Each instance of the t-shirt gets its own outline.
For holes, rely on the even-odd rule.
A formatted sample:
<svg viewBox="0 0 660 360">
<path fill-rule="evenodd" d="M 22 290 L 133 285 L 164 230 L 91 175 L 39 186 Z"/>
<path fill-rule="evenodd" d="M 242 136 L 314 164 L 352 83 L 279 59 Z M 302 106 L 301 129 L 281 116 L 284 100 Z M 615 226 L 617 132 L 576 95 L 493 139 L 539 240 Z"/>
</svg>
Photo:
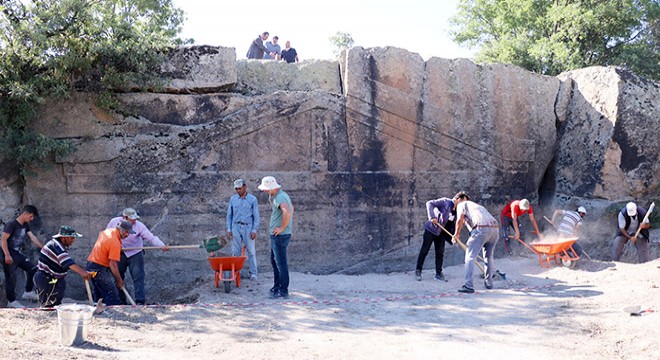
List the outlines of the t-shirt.
<svg viewBox="0 0 660 360">
<path fill-rule="evenodd" d="M 267 41 L 265 45 L 268 51 L 267 53 L 264 53 L 263 59 L 274 59 L 281 53 L 281 49 L 280 45 L 274 45 L 271 41 Z M 272 57 L 270 56 L 270 52 L 274 52 L 276 56 Z"/>
<path fill-rule="evenodd" d="M 559 232 L 563 235 L 571 236 L 575 235 L 575 229 L 577 225 L 581 223 L 582 218 L 578 212 L 572 211 L 562 210 L 561 214 L 564 215 L 562 219 L 559 226 Z"/>
<path fill-rule="evenodd" d="M 288 50 L 286 49 L 282 50 L 281 53 L 282 58 L 288 63 L 294 63 L 297 55 L 295 48 L 289 48 Z"/>
<path fill-rule="evenodd" d="M 3 232 L 9 234 L 7 241 L 8 248 L 20 251 L 25 241 L 27 234 L 30 230 L 28 223 L 20 224 L 15 218 L 14 220 L 6 224 L 4 228 Z"/>
<path fill-rule="evenodd" d="M 465 215 L 465 221 L 469 228 L 472 229 L 477 226 L 497 226 L 497 222 L 493 216 L 482 206 L 475 203 L 471 201 L 463 201 L 463 202 L 458 203 L 456 213 L 459 220 L 461 215 Z"/>
<path fill-rule="evenodd" d="M 44 245 L 40 252 L 37 266 L 40 270 L 45 272 L 56 278 L 60 279 L 65 277 L 70 266 L 76 264 L 71 258 L 65 248 L 57 239 L 54 238 Z"/>
<path fill-rule="evenodd" d="M 110 260 L 119 261 L 121 254 L 121 239 L 118 228 L 112 228 L 100 232 L 97 240 L 91 253 L 87 260 L 106 267 L 110 267 Z"/>
<path fill-rule="evenodd" d="M 281 234 L 285 235 L 288 234 L 292 234 L 293 212 L 293 207 L 290 199 L 288 195 L 281 188 L 271 200 L 272 212 L 270 220 L 269 229 L 269 233 L 271 233 L 275 227 L 280 227 L 282 223 L 282 218 L 283 214 L 280 208 L 280 204 L 286 203 L 291 216 L 289 222 L 287 226 Z"/>
<path fill-rule="evenodd" d="M 500 214 L 504 217 L 513 218 L 511 210 L 511 204 L 514 204 L 514 211 L 517 217 L 519 217 L 524 214 L 526 213 L 533 214 L 533 212 L 531 204 L 528 210 L 524 210 L 520 209 L 519 202 L 520 204 L 520 200 L 514 200 L 505 205 L 505 206 Z"/>
</svg>

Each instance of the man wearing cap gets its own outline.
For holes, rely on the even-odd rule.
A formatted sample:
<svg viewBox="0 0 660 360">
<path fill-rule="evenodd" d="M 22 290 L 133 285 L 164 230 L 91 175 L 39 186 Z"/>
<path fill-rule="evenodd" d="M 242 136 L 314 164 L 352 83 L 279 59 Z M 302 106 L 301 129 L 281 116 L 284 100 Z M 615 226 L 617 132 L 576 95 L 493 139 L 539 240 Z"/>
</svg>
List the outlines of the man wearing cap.
<svg viewBox="0 0 660 360">
<path fill-rule="evenodd" d="M 162 247 L 163 252 L 170 250 L 164 243 L 147 228 L 147 226 L 138 220 L 140 218 L 134 208 L 125 208 L 122 212 L 122 216 L 111 219 L 107 225 L 106 229 L 116 228 L 121 221 L 127 221 L 131 223 L 133 232 L 122 241 L 122 248 L 142 248 L 145 241 L 153 246 Z M 146 301 L 144 259 L 143 250 L 123 250 L 118 266 L 121 278 L 125 279 L 126 270 L 130 270 L 131 277 L 133 281 L 135 303 L 139 305 L 144 305 Z M 125 294 L 121 291 L 119 294 L 122 304 L 126 304 Z"/>
<path fill-rule="evenodd" d="M 53 235 L 51 240 L 41 249 L 37 265 L 38 269 L 34 277 L 34 284 L 39 297 L 39 301 L 42 307 L 49 308 L 61 304 L 66 288 L 66 283 L 65 278 L 69 269 L 70 269 L 81 275 L 84 280 L 91 280 L 91 274 L 75 263 L 69 255 L 67 250 L 74 242 L 77 237 L 83 237 L 70 226 L 62 226 L 57 234 Z"/>
<path fill-rule="evenodd" d="M 649 234 L 650 223 L 648 217 L 640 227 L 640 223 L 646 216 L 647 210 L 638 206 L 633 202 L 630 202 L 620 210 L 618 214 L 618 230 L 613 243 L 612 256 L 612 261 L 619 261 L 626 243 L 630 240 L 635 245 L 638 255 L 639 263 L 644 263 L 649 261 L 649 250 L 650 232 Z M 635 237 L 638 228 L 641 228 L 640 237 Z"/>
<path fill-rule="evenodd" d="M 251 280 L 257 280 L 258 270 L 256 255 L 256 248 L 255 244 L 256 232 L 259 226 L 259 215 L 257 198 L 253 195 L 248 193 L 246 183 L 241 179 L 236 179 L 233 184 L 236 194 L 232 195 L 229 201 L 227 209 L 226 220 L 227 237 L 231 240 L 232 256 L 240 256 L 242 247 L 244 244 L 248 253 L 250 276 Z"/>
<path fill-rule="evenodd" d="M 106 305 L 120 305 L 119 290 L 123 288 L 124 284 L 119 272 L 118 266 L 121 256 L 122 239 L 134 233 L 131 222 L 123 220 L 114 228 L 110 228 L 100 232 L 93 249 L 88 258 L 87 270 L 92 273 L 92 281 L 96 301 L 101 297 Z"/>
<path fill-rule="evenodd" d="M 561 221 L 557 227 L 557 229 L 561 237 L 579 237 L 581 227 L 582 223 L 582 219 L 586 216 L 586 209 L 581 206 L 575 211 L 557 209 L 553 212 L 552 223 L 556 225 L 561 215 Z M 582 256 L 583 251 L 580 244 L 576 241 L 572 246 L 578 256 Z"/>
<path fill-rule="evenodd" d="M 269 229 L 271 244 L 271 251 L 270 255 L 274 276 L 274 286 L 270 289 L 270 293 L 269 297 L 273 299 L 282 298 L 288 298 L 289 275 L 287 259 L 287 249 L 292 233 L 292 227 L 294 208 L 287 193 L 283 191 L 273 176 L 265 176 L 262 180 L 258 188 L 268 194 L 272 212 L 269 225 Z"/>
<path fill-rule="evenodd" d="M 532 207 L 530 203 L 526 198 L 521 200 L 514 200 L 505 205 L 500 215 L 500 225 L 501 227 L 500 232 L 505 245 L 506 251 L 510 256 L 512 253 L 510 245 L 510 240 L 507 235 L 507 231 L 509 227 L 514 229 L 515 233 L 515 240 L 521 240 L 519 224 L 519 217 L 525 214 L 529 214 L 530 220 L 539 238 L 543 238 L 535 220 Z"/>
<path fill-rule="evenodd" d="M 457 218 L 456 225 L 456 231 L 451 242 L 455 242 L 454 238 L 458 239 L 464 225 L 467 225 L 470 232 L 469 237 L 466 243 L 466 250 L 464 262 L 465 272 L 464 285 L 457 291 L 463 293 L 474 293 L 473 278 L 474 261 L 481 250 L 483 253 L 485 273 L 484 285 L 486 289 L 492 289 L 492 284 L 494 265 L 494 250 L 498 240 L 499 231 L 497 221 L 484 207 L 470 200 L 469 196 L 463 192 L 455 194 L 456 214 Z"/>
<path fill-rule="evenodd" d="M 38 239 L 31 231 L 29 224 L 38 214 L 36 207 L 29 205 L 25 205 L 17 218 L 7 223 L 4 228 L 1 239 L 1 249 L 0 254 L 3 260 L 3 268 L 5 276 L 5 290 L 9 307 L 14 307 L 19 308 L 24 306 L 16 299 L 15 286 L 16 288 L 16 272 L 18 268 L 22 269 L 26 275 L 25 293 L 23 295 L 23 299 L 34 301 L 38 300 L 38 296 L 33 290 L 33 278 L 38 268 L 32 262 L 28 256 L 22 252 L 22 248 L 27 236 L 39 248 L 44 247 Z"/>
</svg>

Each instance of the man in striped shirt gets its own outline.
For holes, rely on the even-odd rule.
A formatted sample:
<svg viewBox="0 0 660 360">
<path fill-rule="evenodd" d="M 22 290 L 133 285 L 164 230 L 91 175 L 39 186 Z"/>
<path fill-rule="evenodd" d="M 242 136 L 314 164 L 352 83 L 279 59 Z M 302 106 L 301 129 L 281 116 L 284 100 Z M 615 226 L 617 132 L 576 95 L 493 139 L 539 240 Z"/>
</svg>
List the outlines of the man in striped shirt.
<svg viewBox="0 0 660 360">
<path fill-rule="evenodd" d="M 65 278 L 69 269 L 73 270 L 82 276 L 86 280 L 91 279 L 91 274 L 82 268 L 73 261 L 67 252 L 67 248 L 72 245 L 76 238 L 83 236 L 69 226 L 62 226 L 57 234 L 41 249 L 37 266 L 38 270 L 34 277 L 34 282 L 41 306 L 45 308 L 53 307 L 60 304 L 64 296 L 66 285 Z"/>
<path fill-rule="evenodd" d="M 586 215 L 586 209 L 581 206 L 575 211 L 557 209 L 553 214 L 552 221 L 557 227 L 560 236 L 564 238 L 579 237 L 582 220 Z M 576 242 L 572 246 L 578 256 L 582 256 L 583 251 L 581 245 Z M 561 222 L 557 226 L 557 221 L 561 215 Z"/>
</svg>

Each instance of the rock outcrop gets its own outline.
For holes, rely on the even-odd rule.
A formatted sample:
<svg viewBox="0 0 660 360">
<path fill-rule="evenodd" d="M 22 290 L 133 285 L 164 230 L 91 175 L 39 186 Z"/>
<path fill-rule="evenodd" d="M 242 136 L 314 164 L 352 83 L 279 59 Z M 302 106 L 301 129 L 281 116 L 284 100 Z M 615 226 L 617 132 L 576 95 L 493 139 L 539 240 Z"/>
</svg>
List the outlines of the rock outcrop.
<svg viewBox="0 0 660 360">
<path fill-rule="evenodd" d="M 78 149 L 68 157 L 54 159 L 53 167 L 25 180 L 24 189 L 7 174 L 3 177 L 4 193 L 19 192 L 2 200 L 11 205 L 21 198 L 41 209 L 45 234 L 53 234 L 61 224 L 71 224 L 86 236 L 75 243 L 73 257 L 83 263 L 99 232 L 124 206 L 136 207 L 145 222 L 168 244 L 200 244 L 203 238 L 225 233 L 226 202 L 233 193 L 232 180 L 242 177 L 259 200 L 262 219 L 257 248 L 261 271 L 269 271 L 267 229 L 270 212 L 266 197 L 255 189 L 263 175 L 274 175 L 290 195 L 295 207 L 294 236 L 289 248 L 291 269 L 318 273 L 411 270 L 419 249 L 428 200 L 465 190 L 496 214 L 508 199 L 526 197 L 534 201 L 545 196 L 554 207 L 570 203 L 575 198 L 601 197 L 612 201 L 657 193 L 658 164 L 657 105 L 658 86 L 619 69 L 595 68 L 572 72 L 559 78 L 533 74 L 515 66 L 475 64 L 469 60 L 432 58 L 425 62 L 417 55 L 398 48 L 354 49 L 348 51 L 342 61 L 289 64 L 271 61 L 239 61 L 205 80 L 202 74 L 213 57 L 186 55 L 182 57 L 191 62 L 177 78 L 193 80 L 176 84 L 174 94 L 132 93 L 119 95 L 123 108 L 116 114 L 98 108 L 92 95 L 79 94 L 66 103 L 51 104 L 34 125 L 41 133 L 73 142 Z M 168 295 L 210 271 L 203 250 L 164 254 L 157 252 L 147 254 L 148 286 Z M 462 262 L 463 252 L 449 247 L 446 264 Z M 225 60 L 227 48 L 217 52 Z"/>
</svg>

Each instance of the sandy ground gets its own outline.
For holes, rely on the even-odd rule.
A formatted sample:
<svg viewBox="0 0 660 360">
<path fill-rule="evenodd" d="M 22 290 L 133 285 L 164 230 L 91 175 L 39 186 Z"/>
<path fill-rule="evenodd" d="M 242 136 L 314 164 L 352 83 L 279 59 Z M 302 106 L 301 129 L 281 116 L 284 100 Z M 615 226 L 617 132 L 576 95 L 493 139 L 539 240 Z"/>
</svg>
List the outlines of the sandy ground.
<svg viewBox="0 0 660 360">
<path fill-rule="evenodd" d="M 445 271 L 449 282 L 439 282 L 432 279 L 432 271 L 426 270 L 422 282 L 415 282 L 413 272 L 354 276 L 339 275 L 319 276 L 297 273 L 291 275 L 290 299 L 284 301 L 266 299 L 273 278 L 267 273 L 258 281 L 244 280 L 239 289 L 233 286 L 230 294 L 213 287 L 212 275 L 182 297 L 198 298 L 195 304 L 140 307 L 113 307 L 94 317 L 88 327 L 87 342 L 77 347 L 61 346 L 57 313 L 28 309 L 0 309 L 0 350 L 14 359 L 227 359 L 479 359 L 486 357 L 494 359 L 658 359 L 660 352 L 660 259 L 642 265 L 582 260 L 574 270 L 554 265 L 548 269 L 540 268 L 536 256 L 530 255 L 497 260 L 497 268 L 506 274 L 506 280 L 495 281 L 493 290 L 485 290 L 481 279 L 475 279 L 476 293 L 467 295 L 455 292 L 462 284 L 463 266 L 448 267 Z M 654 311 L 632 317 L 622 309 L 633 304 Z"/>
</svg>

